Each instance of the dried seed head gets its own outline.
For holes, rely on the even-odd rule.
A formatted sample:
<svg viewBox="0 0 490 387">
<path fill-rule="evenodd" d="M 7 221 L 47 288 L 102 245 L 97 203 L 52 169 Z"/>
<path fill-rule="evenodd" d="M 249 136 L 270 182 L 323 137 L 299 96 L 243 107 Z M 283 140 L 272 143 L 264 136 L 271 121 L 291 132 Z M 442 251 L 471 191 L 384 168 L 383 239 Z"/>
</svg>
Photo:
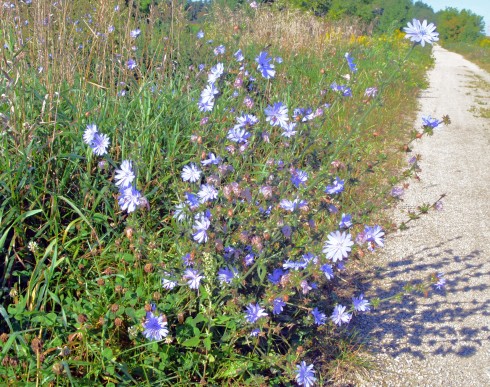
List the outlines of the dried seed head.
<svg viewBox="0 0 490 387">
<path fill-rule="evenodd" d="M 103 286 L 105 284 L 105 280 L 102 278 L 98 278 L 100 279 L 96 279 L 98 280 L 96 281 L 99 286 Z"/>
<path fill-rule="evenodd" d="M 153 298 L 153 300 L 157 301 L 161 299 L 161 293 L 159 292 L 154 292 L 152 296 Z"/>
<path fill-rule="evenodd" d="M 111 307 L 111 312 L 116 313 L 119 309 L 119 305 L 117 304 L 112 304 Z"/>
<path fill-rule="evenodd" d="M 123 323 L 123 321 L 120 317 L 116 317 L 118 318 L 115 318 L 114 323 L 117 327 L 121 327 Z"/>
<path fill-rule="evenodd" d="M 153 265 L 151 263 L 147 263 L 146 265 L 145 263 L 144 270 L 147 273 L 151 273 L 153 270 Z"/>
</svg>

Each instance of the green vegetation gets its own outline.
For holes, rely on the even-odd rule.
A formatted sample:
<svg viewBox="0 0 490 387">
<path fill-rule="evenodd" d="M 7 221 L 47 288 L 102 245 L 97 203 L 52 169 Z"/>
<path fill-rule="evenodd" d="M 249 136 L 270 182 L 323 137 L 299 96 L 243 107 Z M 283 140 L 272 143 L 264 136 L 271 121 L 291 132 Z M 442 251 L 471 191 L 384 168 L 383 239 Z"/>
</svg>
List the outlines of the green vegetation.
<svg viewBox="0 0 490 387">
<path fill-rule="evenodd" d="M 364 276 L 358 270 L 382 238 L 379 230 L 377 243 L 365 236 L 367 225 L 380 225 L 385 232 L 396 229 L 382 211 L 395 200 L 389 192 L 403 177 L 415 172 L 406 162 L 407 144 L 423 134 L 410 131 L 419 91 L 425 86 L 424 73 L 431 65 L 430 48 L 414 47 L 399 33 L 370 37 L 338 23 L 322 21 L 294 11 L 213 8 L 203 25 L 189 25 L 186 11 L 181 2 L 129 2 L 35 2 L 17 2 L 0 21 L 5 46 L 1 49 L 0 114 L 0 250 L 4 258 L 0 264 L 0 381 L 7 385 L 284 385 L 294 382 L 301 361 L 314 365 L 318 384 L 347 377 L 349 372 L 367 367 L 360 342 L 350 327 L 331 319 L 338 307 L 346 304 L 345 319 L 361 312 L 352 307 L 352 297 L 362 293 Z M 326 259 L 327 237 L 338 228 L 342 212 L 353 215 L 349 233 L 360 236 L 347 261 Z M 131 160 L 135 176 L 131 182 L 141 195 L 131 212 L 126 189 L 115 186 L 123 160 Z M 290 131 L 287 136 L 263 111 L 280 101 L 289 111 Z M 223 62 L 223 73 L 216 77 L 212 109 L 199 109 L 198 102 L 213 70 Z M 200 194 L 203 184 L 217 187 L 217 197 L 190 205 L 189 193 Z M 94 134 L 86 133 L 91 124 L 111 141 L 106 151 L 95 152 Z M 277 71 L 265 79 L 255 60 L 264 51 Z M 191 164 L 202 171 L 196 181 L 182 181 L 182 171 Z M 260 121 L 241 125 L 239 134 L 229 133 L 247 113 Z M 246 317 L 251 305 L 261 307 L 268 317 Z M 303 265 L 274 279 L 273 273 L 286 265 Z M 344 191 L 328 193 L 325 188 L 342 179 Z M 306 183 L 293 184 L 299 170 L 308 174 Z M 240 47 L 245 57 L 240 65 L 233 55 Z M 201 162 L 211 159 L 210 152 L 222 160 L 205 166 Z M 324 313 L 325 319 L 313 317 L 314 308 Z M 202 28 L 206 36 L 199 40 L 194 32 Z M 279 299 L 284 311 L 272 313 Z M 209 226 L 200 232 L 195 221 Z M 327 277 L 329 263 L 335 276 Z M 219 271 L 229 269 L 231 278 Z"/>
<path fill-rule="evenodd" d="M 472 43 L 458 42 L 444 42 L 443 45 L 446 49 L 456 52 L 462 55 L 467 59 L 473 62 L 488 72 L 490 72 L 490 38 L 487 37 L 479 39 L 477 42 Z"/>
</svg>

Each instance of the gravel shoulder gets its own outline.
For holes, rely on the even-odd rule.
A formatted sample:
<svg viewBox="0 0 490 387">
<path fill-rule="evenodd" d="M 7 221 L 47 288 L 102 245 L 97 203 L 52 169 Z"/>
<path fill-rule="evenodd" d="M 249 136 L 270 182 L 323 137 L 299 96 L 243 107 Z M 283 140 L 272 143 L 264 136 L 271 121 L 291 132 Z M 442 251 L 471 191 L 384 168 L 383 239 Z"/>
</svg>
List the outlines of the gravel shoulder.
<svg viewBox="0 0 490 387">
<path fill-rule="evenodd" d="M 425 137 L 414 145 L 412 155 L 421 154 L 419 181 L 412 179 L 402 201 L 392 214 L 397 224 L 407 219 L 406 212 L 424 203 L 434 203 L 442 193 L 447 195 L 443 200 L 443 211 L 433 211 L 417 220 L 409 223 L 409 229 L 388 236 L 385 248 L 376 259 L 380 269 L 374 282 L 366 293 L 368 297 L 388 297 L 401 291 L 406 282 L 416 283 L 429 277 L 431 273 L 444 273 L 447 281 L 445 289 L 432 291 L 429 297 L 407 296 L 401 301 L 391 301 L 359 319 L 358 326 L 362 335 L 368 339 L 376 367 L 358 383 L 363 386 L 490 386 L 490 133 L 490 119 L 482 116 L 490 114 L 490 75 L 459 55 L 435 45 L 433 52 L 436 60 L 435 67 L 429 73 L 429 88 L 420 95 L 419 116 L 413 126 L 421 127 L 421 117 L 430 115 L 439 119 L 447 113 L 451 119 L 451 125 L 438 127 L 432 137 Z"/>
</svg>

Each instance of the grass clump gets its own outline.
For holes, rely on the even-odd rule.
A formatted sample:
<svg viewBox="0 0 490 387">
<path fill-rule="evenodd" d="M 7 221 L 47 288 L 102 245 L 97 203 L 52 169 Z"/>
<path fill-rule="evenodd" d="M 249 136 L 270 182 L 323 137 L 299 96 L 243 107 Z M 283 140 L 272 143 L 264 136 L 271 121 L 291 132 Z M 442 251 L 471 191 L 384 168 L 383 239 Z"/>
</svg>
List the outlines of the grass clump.
<svg viewBox="0 0 490 387">
<path fill-rule="evenodd" d="M 18 4 L 3 22 L 9 43 L 3 50 L 1 166 L 0 247 L 5 258 L 1 268 L 2 379 L 7 383 L 134 385 L 149 384 L 283 385 L 295 380 L 304 385 L 314 377 L 320 385 L 339 377 L 339 371 L 363 365 L 358 342 L 351 339 L 348 323 L 371 304 L 362 298 L 362 281 L 355 280 L 360 259 L 383 244 L 384 233 L 391 227 L 377 211 L 389 203 L 390 178 L 400 165 L 399 147 L 410 139 L 403 120 L 411 117 L 426 66 L 431 64 L 426 51 L 416 49 L 408 60 L 411 46 L 398 36 L 329 39 L 314 30 L 319 46 L 281 44 L 265 49 L 252 28 L 242 35 L 243 26 L 219 37 L 219 22 L 214 21 L 201 37 L 189 32 L 175 3 L 151 9 L 149 19 L 141 20 L 136 7 L 109 2 L 85 4 L 82 14 L 67 4 Z M 267 21 L 288 22 L 279 14 L 269 14 Z M 250 15 L 250 23 L 261 23 L 260 15 Z"/>
</svg>

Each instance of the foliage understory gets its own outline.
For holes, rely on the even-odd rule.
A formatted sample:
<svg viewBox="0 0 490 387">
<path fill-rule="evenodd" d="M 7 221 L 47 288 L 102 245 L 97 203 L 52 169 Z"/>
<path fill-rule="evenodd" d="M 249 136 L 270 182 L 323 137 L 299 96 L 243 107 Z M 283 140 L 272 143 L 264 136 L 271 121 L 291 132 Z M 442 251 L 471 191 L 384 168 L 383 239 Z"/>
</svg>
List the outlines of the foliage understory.
<svg viewBox="0 0 490 387">
<path fill-rule="evenodd" d="M 0 177 L 1 321 L 1 379 L 4 384 L 81 385 L 90 383 L 112 385 L 183 385 L 207 383 L 214 385 L 282 385 L 294 382 L 296 366 L 302 361 L 314 364 L 318 384 L 330 383 L 353 368 L 367 366 L 350 324 L 336 324 L 328 317 L 320 325 L 311 313 L 316 308 L 329 317 L 338 305 L 350 305 L 352 297 L 362 293 L 363 275 L 359 270 L 376 245 L 357 242 L 348 256 L 331 263 L 324 254 L 327 237 L 339 228 L 342 213 L 352 215 L 352 224 L 343 231 L 360 236 L 368 225 L 379 224 L 386 233 L 395 228 L 381 212 L 394 201 L 390 190 L 404 177 L 407 143 L 414 137 L 411 127 L 418 91 L 425 86 L 424 73 L 431 65 L 430 48 L 412 47 L 400 34 L 376 37 L 350 34 L 335 27 L 318 30 L 301 30 L 305 24 L 295 24 L 296 34 L 314 34 L 299 47 L 270 35 L 276 46 L 267 47 L 259 33 L 266 24 L 289 25 L 284 13 L 261 14 L 247 8 L 249 24 L 218 28 L 225 23 L 220 10 L 202 28 L 206 36 L 200 40 L 184 21 L 177 6 L 161 4 L 142 19 L 134 7 L 110 2 L 83 2 L 84 6 L 41 4 L 29 5 L 19 2 L 1 22 L 5 44 L 2 50 Z M 129 215 L 117 204 L 121 196 L 113 173 L 125 159 L 132 161 L 136 177 L 133 183 L 146 199 Z M 264 110 L 280 102 L 287 108 L 297 134 L 286 136 L 264 116 Z M 224 73 L 214 81 L 220 92 L 213 97 L 214 109 L 203 112 L 197 106 L 212 67 L 224 63 Z M 94 125 L 111 140 L 106 154 L 98 155 L 81 139 L 88 125 Z M 163 316 L 169 330 L 162 340 L 151 340 L 144 335 L 147 316 Z M 194 209 L 186 207 L 186 197 L 210 184 L 220 190 L 216 199 L 200 201 Z M 254 115 L 259 123 L 244 125 L 249 134 L 236 142 L 228 133 L 245 114 Z M 265 80 L 254 59 L 264 51 L 274 64 L 276 73 Z M 182 181 L 182 168 L 194 164 L 203 174 L 193 182 Z M 258 304 L 268 316 L 246 320 L 246 309 Z M 195 220 L 207 218 L 206 238 L 195 237 Z M 188 269 L 203 276 L 195 287 L 189 284 Z M 277 282 L 270 276 L 286 264 L 299 266 L 284 271 Z M 326 193 L 325 188 L 342 179 L 343 191 Z M 201 165 L 212 153 L 222 159 L 220 164 Z M 307 200 L 306 205 L 286 207 L 282 200 Z M 277 299 L 285 304 L 280 314 L 269 312 Z M 299 171 L 308 174 L 304 184 L 291 182 Z M 228 282 L 217 274 L 225 268 L 234 273 Z M 245 58 L 239 63 L 233 55 L 240 47 Z M 332 279 L 319 268 L 332 265 Z M 176 208 L 180 203 L 186 208 L 180 217 Z M 347 51 L 357 70 L 344 58 Z M 223 43 L 226 52 L 215 51 Z M 376 87 L 375 95 L 364 91 Z"/>
</svg>

